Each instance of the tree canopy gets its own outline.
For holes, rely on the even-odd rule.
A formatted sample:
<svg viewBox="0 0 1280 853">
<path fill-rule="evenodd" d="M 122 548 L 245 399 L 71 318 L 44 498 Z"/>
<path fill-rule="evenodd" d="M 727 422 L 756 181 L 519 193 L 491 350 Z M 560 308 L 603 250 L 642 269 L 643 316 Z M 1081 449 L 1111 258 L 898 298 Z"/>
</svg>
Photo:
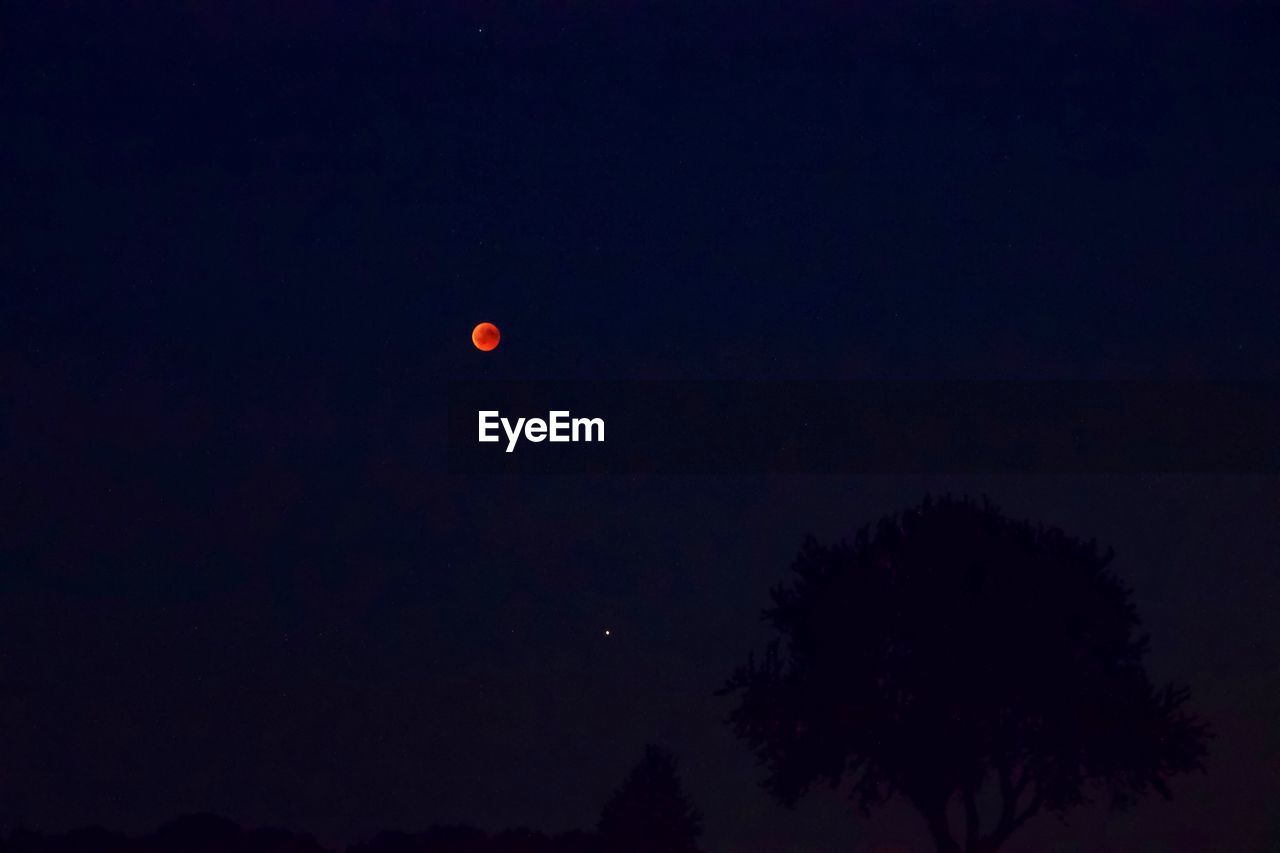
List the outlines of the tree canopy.
<svg viewBox="0 0 1280 853">
<path fill-rule="evenodd" d="M 738 699 L 729 721 L 769 770 L 764 784 L 782 803 L 793 804 L 816 782 L 846 789 L 864 811 L 898 794 L 921 812 L 939 851 L 995 851 L 1025 822 L 1040 812 L 1061 812 L 1101 792 L 1122 807 L 1151 791 L 1169 797 L 1168 778 L 1201 767 L 1208 728 L 1185 708 L 1187 689 L 1153 684 L 1143 667 L 1148 644 L 1128 588 L 1110 569 L 1113 553 L 1055 530 L 1008 518 L 989 502 L 947 498 L 932 500 L 859 531 L 854 540 L 826 546 L 807 539 L 794 563 L 792 582 L 775 587 L 765 617 L 778 635 L 760 658 L 750 657 L 722 690 Z"/>
</svg>

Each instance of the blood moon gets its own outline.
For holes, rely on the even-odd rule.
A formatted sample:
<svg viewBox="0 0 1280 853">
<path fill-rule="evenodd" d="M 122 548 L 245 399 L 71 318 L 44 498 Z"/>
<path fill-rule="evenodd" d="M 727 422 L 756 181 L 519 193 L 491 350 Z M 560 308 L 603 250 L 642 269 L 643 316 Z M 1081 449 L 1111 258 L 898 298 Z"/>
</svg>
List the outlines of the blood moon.
<svg viewBox="0 0 1280 853">
<path fill-rule="evenodd" d="M 477 349 L 487 352 L 496 348 L 500 340 L 500 332 L 495 324 L 488 322 L 482 322 L 474 327 L 471 336 L 472 342 Z"/>
</svg>

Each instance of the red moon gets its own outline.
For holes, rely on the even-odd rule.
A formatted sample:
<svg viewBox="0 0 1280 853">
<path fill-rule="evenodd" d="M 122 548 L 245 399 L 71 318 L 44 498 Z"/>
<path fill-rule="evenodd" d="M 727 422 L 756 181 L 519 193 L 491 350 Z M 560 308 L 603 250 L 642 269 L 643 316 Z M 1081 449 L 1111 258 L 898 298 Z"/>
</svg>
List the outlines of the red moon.
<svg viewBox="0 0 1280 853">
<path fill-rule="evenodd" d="M 496 325 L 488 322 L 482 322 L 475 326 L 472 332 L 471 338 L 474 345 L 477 349 L 487 352 L 496 348 L 500 340 L 500 333 Z"/>
</svg>

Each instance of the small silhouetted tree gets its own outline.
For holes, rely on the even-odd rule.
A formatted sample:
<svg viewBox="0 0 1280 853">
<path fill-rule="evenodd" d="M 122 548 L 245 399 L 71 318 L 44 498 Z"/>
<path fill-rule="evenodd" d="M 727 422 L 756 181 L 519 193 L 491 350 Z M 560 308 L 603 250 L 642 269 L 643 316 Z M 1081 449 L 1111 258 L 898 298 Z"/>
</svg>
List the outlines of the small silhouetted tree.
<svg viewBox="0 0 1280 853">
<path fill-rule="evenodd" d="M 701 817 L 684 792 L 674 757 L 667 751 L 657 746 L 648 745 L 643 758 L 603 808 L 598 825 L 598 833 L 605 850 L 627 853 L 689 853 L 697 850 L 696 842 L 701 832 Z"/>
<path fill-rule="evenodd" d="M 729 722 L 769 769 L 765 785 L 783 804 L 794 804 L 815 782 L 846 789 L 863 811 L 897 794 L 921 812 L 940 853 L 990 853 L 1038 812 L 1062 812 L 1101 791 L 1122 807 L 1152 790 L 1169 797 L 1168 778 L 1201 767 L 1207 727 L 1184 709 L 1186 689 L 1153 686 L 1142 666 L 1147 647 L 1129 590 L 1108 568 L 1113 555 L 1061 532 L 1007 519 L 990 503 L 948 499 L 932 501 L 859 532 L 853 542 L 824 547 L 808 539 L 795 561 L 793 583 L 775 588 L 765 617 L 779 635 L 761 659 L 749 658 L 721 691 L 739 698 Z"/>
</svg>

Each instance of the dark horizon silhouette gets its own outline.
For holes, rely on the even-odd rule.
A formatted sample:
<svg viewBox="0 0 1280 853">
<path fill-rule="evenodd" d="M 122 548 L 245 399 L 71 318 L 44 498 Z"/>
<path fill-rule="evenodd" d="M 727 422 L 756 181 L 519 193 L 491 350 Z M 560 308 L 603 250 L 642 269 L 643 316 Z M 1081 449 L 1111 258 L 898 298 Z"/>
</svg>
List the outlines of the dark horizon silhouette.
<svg viewBox="0 0 1280 853">
<path fill-rule="evenodd" d="M 994 853 L 1039 813 L 1064 814 L 1103 793 L 1115 808 L 1130 808 L 1151 792 L 1171 800 L 1171 779 L 1204 768 L 1211 727 L 1187 708 L 1188 688 L 1153 684 L 1144 670 L 1149 644 L 1130 589 L 1110 567 L 1115 553 L 1056 529 L 1006 517 L 991 501 L 945 495 L 884 518 L 829 547 L 807 538 L 792 567 L 793 583 L 775 585 L 764 618 L 778 634 L 759 659 L 751 655 L 718 692 L 739 700 L 726 720 L 769 772 L 762 784 L 782 805 L 792 807 L 818 782 L 845 791 L 863 815 L 899 795 L 910 802 L 924 820 L 937 853 Z M 344 848 L 350 853 L 697 853 L 703 817 L 685 793 L 674 754 L 654 743 L 603 806 L 596 828 L 553 834 L 522 828 L 491 833 L 469 826 L 434 826 L 422 832 L 387 831 Z M 244 831 L 232 821 L 208 814 L 185 816 L 139 838 L 94 828 L 51 837 L 18 829 L 0 843 L 0 853 L 78 853 L 84 851 L 219 853 L 305 853 L 324 850 L 312 836 L 274 829 Z"/>
<path fill-rule="evenodd" d="M 312 835 L 274 827 L 246 829 L 229 819 L 210 813 L 183 815 L 143 835 L 130 835 L 97 826 L 52 835 L 18 827 L 0 837 L 0 853 L 339 853 L 581 853 L 649 853 L 659 851 L 701 853 L 696 843 L 701 832 L 700 817 L 683 790 L 674 755 L 660 746 L 648 744 L 641 759 L 603 806 L 598 826 L 588 830 L 573 830 L 551 834 L 523 827 L 490 832 L 468 825 L 434 825 L 422 831 L 384 830 L 368 839 L 343 846 L 323 845 Z"/>
</svg>

